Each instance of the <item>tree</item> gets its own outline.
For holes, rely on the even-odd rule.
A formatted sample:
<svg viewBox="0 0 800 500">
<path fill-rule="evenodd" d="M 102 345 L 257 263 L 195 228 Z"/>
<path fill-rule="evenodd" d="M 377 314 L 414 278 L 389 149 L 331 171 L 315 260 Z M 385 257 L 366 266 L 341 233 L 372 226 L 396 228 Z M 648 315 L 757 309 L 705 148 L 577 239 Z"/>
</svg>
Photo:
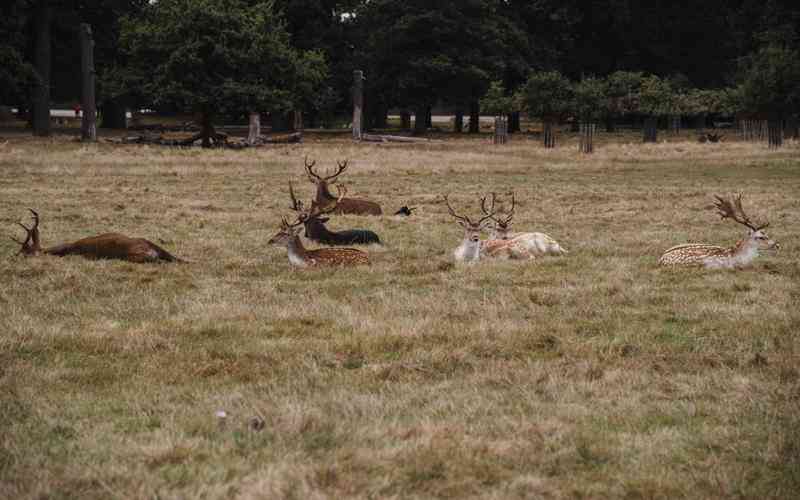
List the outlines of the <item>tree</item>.
<svg viewBox="0 0 800 500">
<path fill-rule="evenodd" d="M 614 129 L 614 121 L 637 112 L 638 110 L 639 93 L 641 88 L 643 74 L 639 72 L 621 71 L 616 71 L 606 77 L 606 91 L 608 98 L 608 112 L 605 117 L 606 121 L 606 130 L 611 133 Z"/>
<path fill-rule="evenodd" d="M 676 102 L 675 95 L 669 82 L 654 75 L 650 75 L 643 78 L 641 82 L 641 87 L 639 93 L 639 111 L 646 116 L 644 127 L 643 142 L 657 142 L 657 121 L 659 117 L 668 116 L 675 113 L 676 107 Z"/>
<path fill-rule="evenodd" d="M 533 72 L 520 90 L 518 95 L 522 106 L 527 112 L 529 117 L 541 119 L 543 123 L 545 147 L 550 148 L 555 146 L 555 141 L 552 132 L 552 123 L 560 121 L 569 113 L 572 102 L 572 86 L 567 78 L 557 71 Z"/>
<path fill-rule="evenodd" d="M 573 100 L 572 107 L 574 115 L 579 121 L 580 140 L 579 144 L 581 153 L 593 153 L 593 138 L 597 121 L 603 117 L 608 116 L 610 108 L 606 81 L 595 77 L 586 77 L 573 85 Z"/>
<path fill-rule="evenodd" d="M 218 113 L 237 115 L 250 111 L 287 112 L 304 101 L 311 101 L 327 74 L 323 54 L 313 51 L 299 52 L 291 46 L 282 18 L 273 8 L 272 3 L 247 4 L 240 0 L 162 0 L 145 7 L 139 16 L 125 18 L 122 23 L 120 41 L 124 64 L 114 71 L 115 91 L 118 96 L 125 95 L 145 101 L 160 109 L 174 109 L 198 113 L 204 147 L 209 147 L 216 136 L 212 123 Z"/>
</svg>

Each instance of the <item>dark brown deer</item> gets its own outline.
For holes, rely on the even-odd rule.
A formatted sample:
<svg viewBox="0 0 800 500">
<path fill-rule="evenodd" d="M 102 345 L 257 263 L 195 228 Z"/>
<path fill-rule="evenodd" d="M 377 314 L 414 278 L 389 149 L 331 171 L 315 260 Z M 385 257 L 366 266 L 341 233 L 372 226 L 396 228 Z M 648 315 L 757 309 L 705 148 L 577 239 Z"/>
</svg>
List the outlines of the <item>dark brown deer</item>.
<svg viewBox="0 0 800 500">
<path fill-rule="evenodd" d="M 293 210 L 298 213 L 298 219 L 304 223 L 306 238 L 322 243 L 335 246 L 358 244 L 381 244 L 380 240 L 377 234 L 370 230 L 358 229 L 339 231 L 329 231 L 324 224 L 330 219 L 324 216 L 334 211 L 340 200 L 345 196 L 346 190 L 341 186 L 337 185 L 340 197 L 325 209 L 320 208 L 316 201 L 312 200 L 310 210 L 306 210 L 303 203 L 295 197 L 291 182 L 289 182 L 289 192 Z"/>
<path fill-rule="evenodd" d="M 315 199 L 318 205 L 322 207 L 327 207 L 338 199 L 329 191 L 329 184 L 333 183 L 336 179 L 347 167 L 348 161 L 341 162 L 337 161 L 338 168 L 335 173 L 323 177 L 319 175 L 314 171 L 315 161 L 309 163 L 306 156 L 304 162 L 308 177 L 311 182 L 316 184 L 317 190 Z M 352 198 L 344 198 L 338 204 L 333 213 L 340 214 L 369 215 L 381 215 L 382 211 L 380 205 L 374 202 L 367 200 Z"/>
<path fill-rule="evenodd" d="M 32 215 L 33 225 L 29 228 L 20 222 L 17 223 L 27 232 L 25 241 L 20 241 L 12 237 L 11 239 L 22 246 L 17 255 L 33 256 L 41 254 L 58 256 L 79 255 L 89 259 L 116 259 L 139 263 L 146 263 L 162 261 L 171 262 L 187 262 L 174 256 L 159 246 L 145 239 L 139 238 L 131 238 L 118 233 L 107 233 L 96 236 L 81 239 L 70 243 L 66 243 L 47 248 L 41 249 L 39 227 L 40 217 L 36 211 L 29 209 Z"/>
</svg>

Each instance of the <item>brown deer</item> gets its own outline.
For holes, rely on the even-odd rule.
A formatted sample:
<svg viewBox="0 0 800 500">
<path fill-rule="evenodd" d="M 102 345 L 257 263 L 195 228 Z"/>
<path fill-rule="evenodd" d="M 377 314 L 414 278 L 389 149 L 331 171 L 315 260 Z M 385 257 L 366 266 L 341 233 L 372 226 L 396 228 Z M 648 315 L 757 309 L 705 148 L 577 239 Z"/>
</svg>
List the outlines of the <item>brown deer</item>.
<svg viewBox="0 0 800 500">
<path fill-rule="evenodd" d="M 760 249 L 778 249 L 779 245 L 768 237 L 764 230 L 770 223 L 754 224 L 744 212 L 741 203 L 741 193 L 737 195 L 729 200 L 716 195 L 715 205 L 722 219 L 729 218 L 748 228 L 747 237 L 739 241 L 733 246 L 728 248 L 719 246 L 703 244 L 685 244 L 672 247 L 665 252 L 659 260 L 659 265 L 699 265 L 713 269 L 725 268 L 730 269 L 747 267 L 758 254 Z"/>
<path fill-rule="evenodd" d="M 41 254 L 58 256 L 79 255 L 89 259 L 116 259 L 139 263 L 146 263 L 162 261 L 171 262 L 187 262 L 174 256 L 159 246 L 145 239 L 139 238 L 131 238 L 118 233 L 107 233 L 96 236 L 81 239 L 70 243 L 66 243 L 46 248 L 41 248 L 39 228 L 40 216 L 35 210 L 29 209 L 32 215 L 33 225 L 29 228 L 20 222 L 17 223 L 28 233 L 24 241 L 20 241 L 13 237 L 11 239 L 22 246 L 17 255 L 33 256 Z"/>
<path fill-rule="evenodd" d="M 302 211 L 291 225 L 283 216 L 279 232 L 268 241 L 269 244 L 280 245 L 287 247 L 289 261 L 292 266 L 303 268 L 321 266 L 347 266 L 371 263 L 367 253 L 353 248 L 328 248 L 308 250 L 304 247 L 299 237 L 299 233 L 308 214 Z M 333 202 L 337 203 L 344 198 L 345 190 L 339 189 L 340 197 Z"/>
<path fill-rule="evenodd" d="M 347 167 L 348 161 L 341 162 L 337 161 L 337 169 L 335 173 L 323 177 L 317 174 L 313 169 L 317 161 L 308 162 L 307 156 L 304 161 L 307 174 L 310 181 L 316 184 L 317 189 L 315 202 L 322 207 L 326 207 L 337 199 L 329 190 L 329 184 L 333 183 L 336 179 Z M 382 215 L 381 206 L 374 202 L 366 200 L 353 198 L 344 198 L 338 204 L 334 213 L 339 214 L 370 215 Z"/>
</svg>

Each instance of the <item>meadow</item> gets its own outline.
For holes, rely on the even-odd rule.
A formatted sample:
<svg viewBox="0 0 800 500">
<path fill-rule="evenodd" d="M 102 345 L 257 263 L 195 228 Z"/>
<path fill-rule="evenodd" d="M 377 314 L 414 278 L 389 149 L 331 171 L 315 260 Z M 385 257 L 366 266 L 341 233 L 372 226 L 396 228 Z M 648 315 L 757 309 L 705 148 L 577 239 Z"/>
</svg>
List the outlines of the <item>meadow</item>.
<svg viewBox="0 0 800 500">
<path fill-rule="evenodd" d="M 795 498 L 800 488 L 800 144 L 789 142 L 778 152 L 753 143 L 697 144 L 691 135 L 645 146 L 632 137 L 599 138 L 595 155 L 579 156 L 573 137 L 546 151 L 535 138 L 513 137 L 508 146 L 494 147 L 485 138 L 453 138 L 428 144 L 355 144 L 343 137 L 311 137 L 303 144 L 235 151 L 77 143 L 67 136 L 36 140 L 16 133 L 0 139 L 0 233 L 20 237 L 29 206 L 40 212 L 43 246 L 110 231 L 149 238 L 192 263 L 149 265 L 67 258 L 14 256 L 18 246 L 4 235 L 0 245 L 0 498 L 733 498 Z M 346 157 L 348 194 L 381 202 L 382 217 L 333 216 L 330 229 L 363 228 L 377 232 L 386 245 L 367 247 L 373 265 L 359 268 L 292 270 L 285 249 L 265 244 L 289 212 L 288 179 L 305 201 L 314 193 L 302 171 L 306 154 L 325 168 Z M 515 229 L 548 232 L 570 253 L 529 262 L 486 261 L 474 266 L 453 265 L 452 253 L 464 233 L 448 214 L 440 195 L 448 194 L 458 211 L 477 215 L 483 193 L 516 190 Z M 659 268 L 655 263 L 663 250 L 685 241 L 732 245 L 744 232 L 740 225 L 719 219 L 712 207 L 713 194 L 741 191 L 749 215 L 772 222 L 767 231 L 782 246 L 741 272 Z M 405 204 L 419 208 L 408 218 L 390 215 Z"/>
</svg>

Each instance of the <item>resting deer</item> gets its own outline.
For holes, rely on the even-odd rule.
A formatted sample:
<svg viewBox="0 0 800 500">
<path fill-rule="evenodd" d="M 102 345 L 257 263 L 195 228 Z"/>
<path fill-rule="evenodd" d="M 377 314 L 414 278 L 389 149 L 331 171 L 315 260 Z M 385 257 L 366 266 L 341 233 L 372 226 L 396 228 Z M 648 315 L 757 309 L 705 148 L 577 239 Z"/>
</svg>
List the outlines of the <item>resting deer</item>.
<svg viewBox="0 0 800 500">
<path fill-rule="evenodd" d="M 60 256 L 73 255 L 79 255 L 91 259 L 116 259 L 139 263 L 145 263 L 162 261 L 171 262 L 187 262 L 174 256 L 159 246 L 145 239 L 139 238 L 131 238 L 118 233 L 107 233 L 42 249 L 40 243 L 39 223 L 41 219 L 35 210 L 29 209 L 32 215 L 33 225 L 29 228 L 20 222 L 17 223 L 27 232 L 25 241 L 20 241 L 12 237 L 11 239 L 22 246 L 18 254 L 32 256 L 40 254 Z"/>
<path fill-rule="evenodd" d="M 448 196 L 444 195 L 443 197 L 449 212 L 464 229 L 464 237 L 461 243 L 454 252 L 455 261 L 473 263 L 479 261 L 481 257 L 481 246 L 480 233 L 484 229 L 487 222 L 491 219 L 491 214 L 480 219 L 477 223 L 470 220 L 467 216 L 463 216 L 456 213 L 449 203 Z"/>
<path fill-rule="evenodd" d="M 754 258 L 758 256 L 759 250 L 778 249 L 779 245 L 768 237 L 763 230 L 768 226 L 768 222 L 758 225 L 754 224 L 744 212 L 741 203 L 741 193 L 728 200 L 716 195 L 715 205 L 722 219 L 729 218 L 748 228 L 748 235 L 730 248 L 704 244 L 685 244 L 672 247 L 665 252 L 659 260 L 659 265 L 701 265 L 707 268 L 715 269 L 724 268 L 742 268 L 750 264 Z"/>
<path fill-rule="evenodd" d="M 329 184 L 334 182 L 339 175 L 347 168 L 348 161 L 340 162 L 337 161 L 338 168 L 334 174 L 323 177 L 317 174 L 313 169 L 315 165 L 316 161 L 309 163 L 306 157 L 304 163 L 309 180 L 317 186 L 316 199 L 316 203 L 325 208 L 337 199 L 332 195 L 329 189 Z M 370 201 L 361 199 L 349 198 L 344 198 L 338 204 L 333 213 L 340 214 L 369 215 L 382 215 L 381 207 L 377 203 Z"/>
<path fill-rule="evenodd" d="M 512 191 L 511 196 L 511 209 L 503 218 L 491 217 L 494 224 L 490 230 L 489 239 L 484 242 L 484 252 L 488 255 L 500 251 L 506 254 L 506 250 L 500 250 L 509 246 L 520 250 L 524 249 L 532 255 L 563 255 L 567 253 L 556 241 L 547 234 L 536 232 L 512 233 L 510 229 L 515 207 L 515 197 Z M 491 193 L 492 205 L 490 210 L 485 207 L 485 197 L 482 201 L 481 207 L 484 214 L 494 211 L 495 194 Z"/>
<path fill-rule="evenodd" d="M 268 241 L 269 244 L 280 245 L 287 247 L 289 261 L 292 266 L 304 268 L 322 265 L 327 266 L 346 266 L 364 264 L 370 264 L 368 254 L 360 250 L 349 248 L 327 248 L 311 250 L 305 249 L 299 237 L 300 227 L 303 223 L 303 219 L 299 215 L 296 220 L 291 224 L 283 217 L 279 232 Z M 340 191 L 340 201 L 344 195 L 344 191 Z"/>
<path fill-rule="evenodd" d="M 322 216 L 334 211 L 338 204 L 338 199 L 323 210 L 315 201 L 312 201 L 310 210 L 306 211 L 302 202 L 296 199 L 291 182 L 289 187 L 290 198 L 292 202 L 292 210 L 298 213 L 298 218 L 303 221 L 306 237 L 312 240 L 331 245 L 370 244 L 381 244 L 378 234 L 368 230 L 357 229 L 334 232 L 327 229 L 324 224 L 330 219 Z M 337 185 L 341 199 L 345 191 Z"/>
</svg>

